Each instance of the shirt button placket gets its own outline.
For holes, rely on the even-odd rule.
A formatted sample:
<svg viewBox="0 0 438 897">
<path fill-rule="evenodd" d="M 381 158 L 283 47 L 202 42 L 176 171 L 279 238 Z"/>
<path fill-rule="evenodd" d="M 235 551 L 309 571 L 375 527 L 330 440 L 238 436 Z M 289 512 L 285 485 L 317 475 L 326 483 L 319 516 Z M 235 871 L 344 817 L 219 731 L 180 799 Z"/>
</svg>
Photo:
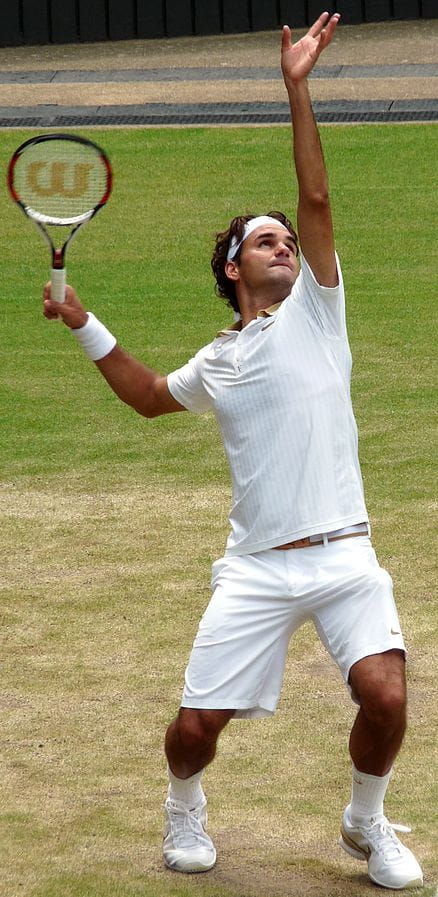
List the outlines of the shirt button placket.
<svg viewBox="0 0 438 897">
<path fill-rule="evenodd" d="M 234 357 L 234 369 L 236 374 L 240 374 L 242 371 L 242 364 L 240 356 L 238 350 L 236 349 Z"/>
<path fill-rule="evenodd" d="M 236 374 L 241 374 L 243 368 L 242 359 L 240 353 L 240 349 L 242 346 L 244 335 L 242 332 L 238 334 L 235 345 L 234 356 L 234 368 Z"/>
</svg>

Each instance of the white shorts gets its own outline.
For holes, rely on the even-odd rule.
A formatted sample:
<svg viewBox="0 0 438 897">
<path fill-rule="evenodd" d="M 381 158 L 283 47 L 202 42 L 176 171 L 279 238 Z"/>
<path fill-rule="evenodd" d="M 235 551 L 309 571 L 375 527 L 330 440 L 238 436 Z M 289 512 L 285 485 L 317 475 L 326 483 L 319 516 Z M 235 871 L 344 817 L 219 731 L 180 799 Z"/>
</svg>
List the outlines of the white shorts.
<svg viewBox="0 0 438 897">
<path fill-rule="evenodd" d="M 391 576 L 379 565 L 368 535 L 330 542 L 326 545 L 287 550 L 268 550 L 251 555 L 226 557 L 214 562 L 212 570 L 213 595 L 200 623 L 186 671 L 182 707 L 236 710 L 235 716 L 244 718 L 267 716 L 275 711 L 280 693 L 289 641 L 296 630 L 308 620 L 312 620 L 322 642 L 338 666 L 347 685 L 351 666 L 363 657 L 393 649 L 405 650 L 399 619 L 393 597 Z"/>
</svg>

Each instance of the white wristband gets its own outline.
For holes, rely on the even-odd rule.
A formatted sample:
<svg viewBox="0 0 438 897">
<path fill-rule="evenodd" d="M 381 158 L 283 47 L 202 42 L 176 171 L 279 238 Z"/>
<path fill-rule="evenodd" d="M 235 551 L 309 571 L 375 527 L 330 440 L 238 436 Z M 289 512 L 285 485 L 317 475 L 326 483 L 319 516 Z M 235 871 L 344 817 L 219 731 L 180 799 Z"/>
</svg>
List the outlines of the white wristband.
<svg viewBox="0 0 438 897">
<path fill-rule="evenodd" d="M 88 319 L 85 325 L 79 328 L 71 329 L 71 331 L 84 350 L 86 354 L 91 360 L 96 361 L 101 359 L 111 352 L 116 344 L 116 339 L 98 319 L 90 312 L 88 312 Z"/>
</svg>

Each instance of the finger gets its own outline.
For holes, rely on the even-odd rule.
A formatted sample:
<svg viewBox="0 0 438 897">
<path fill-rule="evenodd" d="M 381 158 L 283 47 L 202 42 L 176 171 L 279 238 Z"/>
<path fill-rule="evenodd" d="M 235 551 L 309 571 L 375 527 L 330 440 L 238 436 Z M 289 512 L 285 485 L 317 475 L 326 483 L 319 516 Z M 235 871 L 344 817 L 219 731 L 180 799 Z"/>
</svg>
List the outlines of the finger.
<svg viewBox="0 0 438 897">
<path fill-rule="evenodd" d="M 291 31 L 290 27 L 284 24 L 282 32 L 282 44 L 281 46 L 282 52 L 289 50 L 292 46 Z"/>
<path fill-rule="evenodd" d="M 329 44 L 332 39 L 333 35 L 338 23 L 340 18 L 340 14 L 335 14 L 330 20 L 325 28 L 323 28 L 319 36 L 318 49 L 318 54 Z"/>
<path fill-rule="evenodd" d="M 327 24 L 324 30 L 326 33 L 327 39 L 327 43 L 330 41 L 337 26 L 341 17 L 340 13 L 335 13 L 330 19 Z"/>
<path fill-rule="evenodd" d="M 44 305 L 44 311 L 46 311 L 54 313 L 58 309 L 58 305 L 59 304 L 49 298 L 44 300 L 43 307 Z"/>
<path fill-rule="evenodd" d="M 58 313 L 57 311 L 53 309 L 52 304 L 50 300 L 44 302 L 43 311 L 44 316 L 48 319 L 52 320 L 58 317 Z"/>
<path fill-rule="evenodd" d="M 65 302 L 70 302 L 70 303 L 77 299 L 77 297 L 74 289 L 68 284 L 66 284 L 65 291 Z"/>
<path fill-rule="evenodd" d="M 322 29 L 329 19 L 331 15 L 327 12 L 323 12 L 309 29 L 308 34 L 316 38 L 320 33 Z"/>
<path fill-rule="evenodd" d="M 51 293 L 52 289 L 52 285 L 51 281 L 50 281 L 45 284 L 45 285 L 43 289 L 43 299 L 45 300 L 49 300 L 49 302 L 52 298 L 52 294 Z"/>
</svg>

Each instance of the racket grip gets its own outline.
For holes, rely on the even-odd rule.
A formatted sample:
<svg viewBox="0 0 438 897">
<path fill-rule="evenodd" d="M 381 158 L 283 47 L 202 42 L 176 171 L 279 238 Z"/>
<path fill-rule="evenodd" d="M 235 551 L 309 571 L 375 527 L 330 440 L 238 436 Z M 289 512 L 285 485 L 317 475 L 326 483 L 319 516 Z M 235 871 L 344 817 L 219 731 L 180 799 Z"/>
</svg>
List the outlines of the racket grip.
<svg viewBox="0 0 438 897">
<path fill-rule="evenodd" d="M 66 268 L 52 268 L 51 273 L 51 298 L 59 303 L 63 303 L 65 298 L 66 274 Z"/>
</svg>

